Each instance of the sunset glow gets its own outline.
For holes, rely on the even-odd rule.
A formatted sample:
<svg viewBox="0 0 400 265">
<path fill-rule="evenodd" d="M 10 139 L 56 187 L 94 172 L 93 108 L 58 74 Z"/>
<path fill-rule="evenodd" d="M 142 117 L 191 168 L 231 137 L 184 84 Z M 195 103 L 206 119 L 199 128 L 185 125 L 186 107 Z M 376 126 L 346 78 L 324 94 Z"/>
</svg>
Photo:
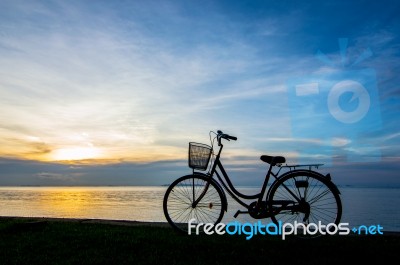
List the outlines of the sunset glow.
<svg viewBox="0 0 400 265">
<path fill-rule="evenodd" d="M 306 2 L 248 1 L 162 1 L 161 5 L 148 1 L 33 1 L 0 1 L 0 164 L 4 159 L 4 183 L 11 184 L 21 176 L 21 182 L 44 183 L 43 173 L 84 176 L 87 172 L 69 164 L 108 165 L 112 169 L 121 170 L 116 165 L 133 167 L 120 172 L 121 183 L 129 182 L 133 171 L 138 176 L 171 176 L 187 170 L 187 148 L 190 141 L 210 144 L 209 130 L 221 130 L 239 138 L 236 142 L 228 142 L 222 158 L 233 167 L 232 171 L 258 176 L 263 165 L 259 160 L 261 154 L 286 156 L 288 163 L 334 163 L 337 170 L 362 170 L 374 177 L 372 166 L 380 175 L 384 167 L 391 179 L 398 179 L 393 165 L 399 165 L 399 133 L 398 112 L 400 103 L 399 92 L 399 23 L 393 6 L 371 1 L 362 6 L 351 1 Z M 358 121 L 343 130 L 339 121 L 331 117 L 329 106 L 340 107 L 343 115 L 354 112 L 364 97 L 354 97 L 354 89 L 334 97 L 333 103 L 327 99 L 329 86 L 336 83 L 337 72 L 367 87 L 372 83 L 376 93 L 371 94 L 367 105 L 375 112 L 364 113 L 366 119 Z M 105 170 L 90 172 L 92 178 L 81 178 L 84 183 L 109 182 L 96 177 Z M 8 177 L 20 164 L 30 167 Z M 301 96 L 310 96 L 309 100 L 297 99 L 297 86 Z M 366 73 L 375 73 L 366 79 L 362 79 Z M 357 165 L 368 161 L 376 164 Z M 296 80 L 310 80 L 297 84 Z M 328 115 L 332 122 L 325 122 Z"/>
<path fill-rule="evenodd" d="M 55 150 L 52 156 L 55 161 L 74 160 L 90 159 L 94 159 L 99 158 L 101 153 L 99 149 L 91 147 L 71 147 L 73 148 L 68 148 Z"/>
</svg>

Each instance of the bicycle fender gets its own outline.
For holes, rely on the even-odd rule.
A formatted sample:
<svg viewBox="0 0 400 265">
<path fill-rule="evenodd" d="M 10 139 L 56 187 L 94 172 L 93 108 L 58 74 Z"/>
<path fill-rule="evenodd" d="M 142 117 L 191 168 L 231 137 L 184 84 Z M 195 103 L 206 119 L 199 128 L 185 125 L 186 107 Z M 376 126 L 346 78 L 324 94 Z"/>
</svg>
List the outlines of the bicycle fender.
<svg viewBox="0 0 400 265">
<path fill-rule="evenodd" d="M 224 211 L 227 212 L 228 203 L 226 195 L 223 189 L 219 183 L 212 178 L 211 177 L 211 182 L 217 186 L 220 190 L 223 198 L 223 204 L 222 206 Z M 210 178 L 210 176 L 206 174 L 198 172 L 195 172 L 191 175 L 199 175 L 208 178 Z M 190 175 L 186 175 L 189 176 L 191 176 Z"/>
<path fill-rule="evenodd" d="M 269 190 L 278 182 L 278 180 L 288 175 L 296 173 L 296 174 L 298 173 L 311 174 L 316 175 L 328 181 L 327 184 L 331 189 L 332 187 L 333 192 L 338 193 L 336 194 L 341 194 L 339 190 L 336 185 L 332 182 L 330 174 L 324 175 L 318 172 L 312 170 L 298 169 L 296 170 L 288 171 L 277 178 L 272 184 L 270 189 Z M 269 192 L 268 192 L 267 197 L 268 199 L 269 193 Z"/>
</svg>

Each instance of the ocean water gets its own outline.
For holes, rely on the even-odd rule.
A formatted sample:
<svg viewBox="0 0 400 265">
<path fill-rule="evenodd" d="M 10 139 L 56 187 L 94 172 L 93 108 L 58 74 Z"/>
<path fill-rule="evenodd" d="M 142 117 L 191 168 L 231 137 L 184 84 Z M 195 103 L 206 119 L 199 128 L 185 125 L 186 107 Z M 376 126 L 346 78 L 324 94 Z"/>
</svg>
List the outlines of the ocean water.
<svg viewBox="0 0 400 265">
<path fill-rule="evenodd" d="M 167 187 L 161 186 L 130 186 L 126 187 L 0 187 L 0 216 L 47 217 L 125 220 L 130 220 L 156 222 L 166 222 L 162 208 L 163 197 Z M 348 222 L 350 226 L 369 225 L 381 225 L 384 231 L 395 231 L 400 232 L 400 188 L 343 187 L 339 187 L 343 206 L 342 222 Z M 245 210 L 234 201 L 228 198 L 228 211 L 224 216 L 223 222 L 229 222 L 235 220 L 233 216 L 238 209 Z M 240 192 L 247 194 L 256 194 L 260 188 L 240 187 Z M 239 215 L 238 221 L 255 221 L 246 215 Z M 267 218 L 264 222 L 270 222 Z"/>
</svg>

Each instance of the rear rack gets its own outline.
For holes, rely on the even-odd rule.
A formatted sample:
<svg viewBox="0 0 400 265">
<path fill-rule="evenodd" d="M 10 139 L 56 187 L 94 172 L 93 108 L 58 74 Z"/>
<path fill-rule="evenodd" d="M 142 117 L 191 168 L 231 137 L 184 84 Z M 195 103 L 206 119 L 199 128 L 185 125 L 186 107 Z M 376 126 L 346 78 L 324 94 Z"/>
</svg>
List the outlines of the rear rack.
<svg viewBox="0 0 400 265">
<path fill-rule="evenodd" d="M 308 167 L 310 171 L 313 168 L 319 169 L 318 168 L 323 165 L 325 164 L 311 164 L 295 165 L 289 165 L 285 164 L 287 165 L 276 165 L 282 168 L 289 168 L 290 171 L 294 170 L 299 167 Z"/>
</svg>

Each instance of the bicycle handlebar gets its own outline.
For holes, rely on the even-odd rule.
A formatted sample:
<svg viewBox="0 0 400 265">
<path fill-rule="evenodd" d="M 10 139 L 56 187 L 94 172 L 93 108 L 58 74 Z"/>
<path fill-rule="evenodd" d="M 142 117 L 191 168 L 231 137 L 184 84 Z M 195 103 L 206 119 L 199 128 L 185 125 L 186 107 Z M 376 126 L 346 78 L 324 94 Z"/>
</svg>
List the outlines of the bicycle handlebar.
<svg viewBox="0 0 400 265">
<path fill-rule="evenodd" d="M 219 145 L 221 145 L 221 139 L 225 139 L 229 141 L 232 140 L 236 141 L 237 139 L 237 137 L 226 134 L 225 134 L 220 130 L 218 130 L 217 133 L 217 137 Z"/>
<path fill-rule="evenodd" d="M 226 135 L 226 137 L 228 140 L 232 140 L 236 141 L 237 139 L 237 137 L 228 135 Z"/>
</svg>

